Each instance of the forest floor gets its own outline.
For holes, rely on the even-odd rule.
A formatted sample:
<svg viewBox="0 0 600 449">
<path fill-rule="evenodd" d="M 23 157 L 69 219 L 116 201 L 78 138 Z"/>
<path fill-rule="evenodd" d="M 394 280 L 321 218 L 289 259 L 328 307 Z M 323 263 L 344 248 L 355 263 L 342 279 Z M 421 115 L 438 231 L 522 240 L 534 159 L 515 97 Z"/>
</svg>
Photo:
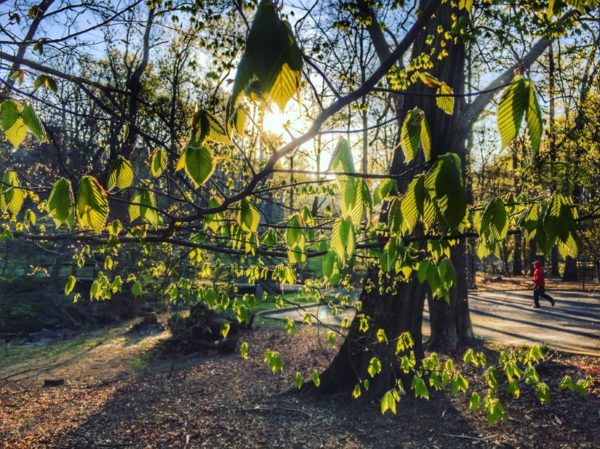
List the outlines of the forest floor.
<svg viewBox="0 0 600 449">
<path fill-rule="evenodd" d="M 551 362 L 540 368 L 540 377 L 550 385 L 552 398 L 551 405 L 540 406 L 530 388 L 523 384 L 521 398 L 506 402 L 508 419 L 491 427 L 479 413 L 469 411 L 465 396 L 434 393 L 430 401 L 402 398 L 397 415 L 380 415 L 378 405 L 339 396 L 319 398 L 302 396 L 291 391 L 294 373 L 299 370 L 307 378 L 314 367 L 324 368 L 335 351 L 326 344 L 324 332 L 313 326 L 301 326 L 296 334 L 289 336 L 276 324 L 263 322 L 260 329 L 246 332 L 240 337 L 249 343 L 250 358 L 243 361 L 238 353 L 227 355 L 210 353 L 164 358 L 154 349 L 160 340 L 168 337 L 168 332 L 136 337 L 126 336 L 127 325 L 89 334 L 68 342 L 45 345 L 21 345 L 0 347 L 0 449 L 38 448 L 93 449 L 108 448 L 287 448 L 383 448 L 600 448 L 600 387 L 597 382 L 586 399 L 556 388 L 563 375 L 600 377 L 600 358 L 553 353 Z M 272 375 L 262 359 L 267 348 L 279 351 L 285 363 L 283 374 Z M 44 379 L 65 379 L 64 385 L 43 388 Z M 489 361 L 498 356 L 493 348 L 486 348 Z M 481 387 L 480 380 L 471 379 L 471 385 Z"/>
</svg>

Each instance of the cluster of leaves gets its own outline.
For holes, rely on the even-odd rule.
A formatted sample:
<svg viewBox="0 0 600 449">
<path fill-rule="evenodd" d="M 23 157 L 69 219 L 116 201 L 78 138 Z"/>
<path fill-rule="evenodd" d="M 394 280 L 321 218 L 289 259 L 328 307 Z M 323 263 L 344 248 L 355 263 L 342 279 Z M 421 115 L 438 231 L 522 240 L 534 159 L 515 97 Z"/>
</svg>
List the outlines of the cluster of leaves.
<svg viewBox="0 0 600 449">
<path fill-rule="evenodd" d="M 527 242 L 535 237 L 544 254 L 548 256 L 554 246 L 558 245 L 559 252 L 564 257 L 577 257 L 581 244 L 576 227 L 577 211 L 570 198 L 558 193 L 548 199 L 528 205 L 516 201 L 514 195 L 507 196 L 506 201 L 501 198 L 495 198 L 490 201 L 482 212 L 478 211 L 474 212 L 474 222 L 480 236 L 480 244 L 478 248 L 478 255 L 481 259 L 493 253 L 498 254 L 501 244 L 508 235 L 511 225 L 519 229 Z"/>
</svg>

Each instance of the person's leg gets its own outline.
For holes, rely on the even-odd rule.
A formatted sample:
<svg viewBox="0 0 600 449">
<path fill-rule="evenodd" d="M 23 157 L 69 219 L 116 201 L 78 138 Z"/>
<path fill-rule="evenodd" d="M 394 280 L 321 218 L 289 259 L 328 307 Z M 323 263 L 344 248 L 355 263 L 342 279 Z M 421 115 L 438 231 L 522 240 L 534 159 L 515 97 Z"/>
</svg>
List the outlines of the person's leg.
<svg viewBox="0 0 600 449">
<path fill-rule="evenodd" d="M 534 300 L 534 306 L 535 308 L 539 308 L 540 307 L 539 302 L 539 290 L 538 288 L 534 288 L 533 296 Z"/>
<path fill-rule="evenodd" d="M 553 307 L 555 306 L 555 300 L 542 289 L 539 293 L 542 297 L 550 302 Z"/>
</svg>

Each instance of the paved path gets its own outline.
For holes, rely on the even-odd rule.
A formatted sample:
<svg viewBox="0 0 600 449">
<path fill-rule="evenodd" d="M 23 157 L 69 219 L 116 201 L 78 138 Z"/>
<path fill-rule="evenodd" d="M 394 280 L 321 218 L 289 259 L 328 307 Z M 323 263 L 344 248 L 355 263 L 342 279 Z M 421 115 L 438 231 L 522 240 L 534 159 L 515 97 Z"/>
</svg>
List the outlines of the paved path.
<svg viewBox="0 0 600 449">
<path fill-rule="evenodd" d="M 536 342 L 544 342 L 549 346 L 566 352 L 592 354 L 600 357 L 600 296 L 582 292 L 558 291 L 547 291 L 556 299 L 556 305 L 553 309 L 548 302 L 541 300 L 541 309 L 532 309 L 533 303 L 532 294 L 527 291 L 474 291 L 469 293 L 470 308 L 475 334 L 483 338 L 508 344 L 530 344 Z"/>
<path fill-rule="evenodd" d="M 544 342 L 550 347 L 567 352 L 600 356 L 600 295 L 579 292 L 553 291 L 548 292 L 558 301 L 553 309 L 548 303 L 542 300 L 540 309 L 532 309 L 533 301 L 529 291 L 470 291 L 469 298 L 474 331 L 478 337 L 506 344 L 529 344 Z M 331 325 L 340 325 L 343 319 L 351 319 L 354 312 L 350 308 L 337 315 L 333 315 L 325 305 L 311 305 L 300 309 L 291 309 L 264 313 L 265 317 L 279 319 L 291 318 L 301 323 L 307 313 L 319 317 L 322 322 Z M 429 335 L 428 311 L 426 307 L 423 333 Z"/>
</svg>

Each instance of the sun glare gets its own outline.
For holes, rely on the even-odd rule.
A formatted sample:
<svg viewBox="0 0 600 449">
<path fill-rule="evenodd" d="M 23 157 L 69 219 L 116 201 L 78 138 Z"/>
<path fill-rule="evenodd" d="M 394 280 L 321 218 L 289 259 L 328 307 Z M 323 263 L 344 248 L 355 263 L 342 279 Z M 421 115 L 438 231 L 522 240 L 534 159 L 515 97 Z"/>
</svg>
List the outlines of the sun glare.
<svg viewBox="0 0 600 449">
<path fill-rule="evenodd" d="M 270 111 L 265 113 L 263 121 L 263 130 L 266 132 L 278 135 L 285 135 L 285 129 L 292 125 L 290 117 L 286 113 L 282 113 L 277 109 L 273 108 L 276 110 Z"/>
<path fill-rule="evenodd" d="M 300 113 L 299 109 L 296 104 L 289 104 L 282 113 L 277 106 L 273 105 L 265 113 L 263 121 L 263 131 L 281 136 L 287 136 L 286 129 L 289 129 L 292 134 L 296 134 L 305 130 L 306 122 Z"/>
</svg>

